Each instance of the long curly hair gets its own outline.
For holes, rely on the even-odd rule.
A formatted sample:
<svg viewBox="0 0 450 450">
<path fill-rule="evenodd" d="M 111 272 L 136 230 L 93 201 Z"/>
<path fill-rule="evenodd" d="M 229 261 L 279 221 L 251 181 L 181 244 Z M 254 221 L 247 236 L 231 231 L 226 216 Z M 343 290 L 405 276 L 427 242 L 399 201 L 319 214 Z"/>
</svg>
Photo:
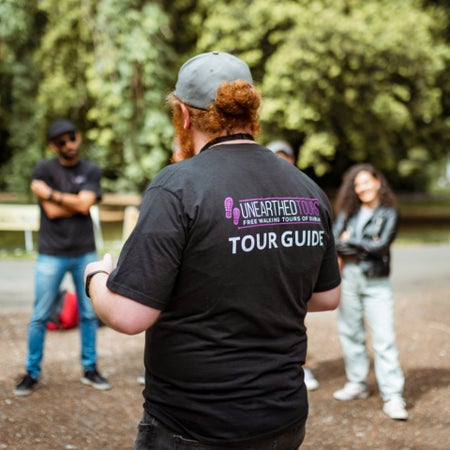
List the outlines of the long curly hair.
<svg viewBox="0 0 450 450">
<path fill-rule="evenodd" d="M 259 108 L 261 104 L 261 97 L 259 93 L 252 85 L 245 81 L 241 80 L 231 82 L 223 82 L 219 87 L 217 91 L 215 102 L 209 105 L 207 110 L 198 109 L 186 104 L 185 104 L 191 115 L 191 120 L 193 124 L 197 129 L 214 137 L 220 134 L 225 130 L 227 135 L 232 134 L 239 130 L 243 129 L 255 137 L 259 134 L 260 129 L 259 120 Z M 176 96 L 172 95 L 167 99 L 172 108 L 173 114 L 177 114 L 176 109 L 180 107 L 180 101 Z"/>
<path fill-rule="evenodd" d="M 334 206 L 335 214 L 337 214 L 343 211 L 346 213 L 347 217 L 353 216 L 359 209 L 361 205 L 361 202 L 354 189 L 355 177 L 362 171 L 366 171 L 380 181 L 379 200 L 380 204 L 384 206 L 394 207 L 396 203 L 396 197 L 386 178 L 379 170 L 369 163 L 361 163 L 352 166 L 344 173 L 343 180 L 336 197 Z"/>
</svg>

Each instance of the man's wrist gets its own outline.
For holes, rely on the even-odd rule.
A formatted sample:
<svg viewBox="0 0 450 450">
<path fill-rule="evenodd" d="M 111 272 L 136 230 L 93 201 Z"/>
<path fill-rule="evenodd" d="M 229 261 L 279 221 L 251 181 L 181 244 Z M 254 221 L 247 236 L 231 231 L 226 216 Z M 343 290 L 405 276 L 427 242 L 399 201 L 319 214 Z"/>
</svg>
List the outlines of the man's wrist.
<svg viewBox="0 0 450 450">
<path fill-rule="evenodd" d="M 90 286 L 92 279 L 96 274 L 103 273 L 109 276 L 111 274 L 105 270 L 103 270 L 99 269 L 101 270 L 96 270 L 91 272 L 86 275 L 85 286 L 85 292 L 87 297 L 90 298 L 91 298 L 90 293 Z"/>
<path fill-rule="evenodd" d="M 50 193 L 47 198 L 47 200 L 51 201 L 60 205 L 63 203 L 64 193 L 61 191 L 57 191 L 53 189 L 51 189 Z"/>
</svg>

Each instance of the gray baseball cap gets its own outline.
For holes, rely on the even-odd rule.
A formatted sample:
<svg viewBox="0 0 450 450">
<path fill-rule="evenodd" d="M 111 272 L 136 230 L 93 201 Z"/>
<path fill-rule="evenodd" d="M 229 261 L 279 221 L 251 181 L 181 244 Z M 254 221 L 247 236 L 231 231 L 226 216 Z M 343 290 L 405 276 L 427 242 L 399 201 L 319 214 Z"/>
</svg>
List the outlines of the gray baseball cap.
<svg viewBox="0 0 450 450">
<path fill-rule="evenodd" d="M 215 101 L 217 90 L 223 81 L 230 81 L 243 80 L 253 85 L 253 79 L 249 68 L 247 64 L 238 58 L 228 53 L 214 52 L 200 54 L 190 59 L 181 66 L 178 75 L 178 79 L 173 94 L 183 102 L 189 105 L 197 108 L 206 110 L 208 106 Z"/>
</svg>

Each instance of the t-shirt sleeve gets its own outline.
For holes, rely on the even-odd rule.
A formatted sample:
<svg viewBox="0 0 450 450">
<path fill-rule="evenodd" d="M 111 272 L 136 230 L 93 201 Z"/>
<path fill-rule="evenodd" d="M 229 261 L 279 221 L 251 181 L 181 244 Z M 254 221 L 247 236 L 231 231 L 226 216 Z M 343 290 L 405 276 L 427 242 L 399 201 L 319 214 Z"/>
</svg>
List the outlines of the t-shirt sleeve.
<svg viewBox="0 0 450 450">
<path fill-rule="evenodd" d="M 186 226 L 180 200 L 172 193 L 161 187 L 156 187 L 148 190 L 143 198 L 139 218 L 135 228 L 126 242 L 120 255 L 116 269 L 110 275 L 107 286 L 112 291 L 156 309 L 163 310 L 171 294 L 178 273 L 186 238 Z"/>
<path fill-rule="evenodd" d="M 38 162 L 34 166 L 31 178 L 33 180 L 42 180 L 46 182 L 50 181 L 49 180 L 47 166 L 47 161 L 43 160 Z"/>
<path fill-rule="evenodd" d="M 102 194 L 101 182 L 102 172 L 99 166 L 90 162 L 90 166 L 87 172 L 86 180 L 84 184 L 80 188 L 80 190 L 90 191 L 95 192 L 98 200 L 102 199 Z"/>
</svg>

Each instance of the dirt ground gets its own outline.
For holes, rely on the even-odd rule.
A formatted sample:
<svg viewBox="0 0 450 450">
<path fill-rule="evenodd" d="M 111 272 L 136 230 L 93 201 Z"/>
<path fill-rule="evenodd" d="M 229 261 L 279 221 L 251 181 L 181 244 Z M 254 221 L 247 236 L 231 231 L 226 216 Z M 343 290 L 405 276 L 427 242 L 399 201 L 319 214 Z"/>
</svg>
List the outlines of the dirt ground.
<svg viewBox="0 0 450 450">
<path fill-rule="evenodd" d="M 401 362 L 406 377 L 405 396 L 410 416 L 407 422 L 390 420 L 383 413 L 374 375 L 371 369 L 369 381 L 372 394 L 367 400 L 339 402 L 332 398 L 333 391 L 341 387 L 345 381 L 342 354 L 336 331 L 336 312 L 311 314 L 307 320 L 310 336 L 309 357 L 310 365 L 320 383 L 319 390 L 310 393 L 310 415 L 308 421 L 306 438 L 301 450 L 445 450 L 450 448 L 450 307 L 450 272 L 447 264 L 447 278 L 440 281 L 422 282 L 414 275 L 406 287 L 401 282 L 395 283 L 397 338 Z M 143 335 L 130 337 L 121 335 L 107 328 L 100 328 L 98 337 L 99 369 L 113 383 L 113 389 L 104 393 L 80 384 L 78 330 L 48 332 L 42 378 L 35 392 L 31 396 L 19 398 L 11 394 L 15 381 L 22 374 L 26 348 L 26 329 L 31 308 L 0 308 L 0 449 L 17 450 L 43 450 L 76 449 L 102 450 L 131 449 L 142 408 L 141 388 L 135 378 L 143 373 L 142 359 Z M 405 262 L 411 257 L 407 254 L 403 256 Z"/>
</svg>

